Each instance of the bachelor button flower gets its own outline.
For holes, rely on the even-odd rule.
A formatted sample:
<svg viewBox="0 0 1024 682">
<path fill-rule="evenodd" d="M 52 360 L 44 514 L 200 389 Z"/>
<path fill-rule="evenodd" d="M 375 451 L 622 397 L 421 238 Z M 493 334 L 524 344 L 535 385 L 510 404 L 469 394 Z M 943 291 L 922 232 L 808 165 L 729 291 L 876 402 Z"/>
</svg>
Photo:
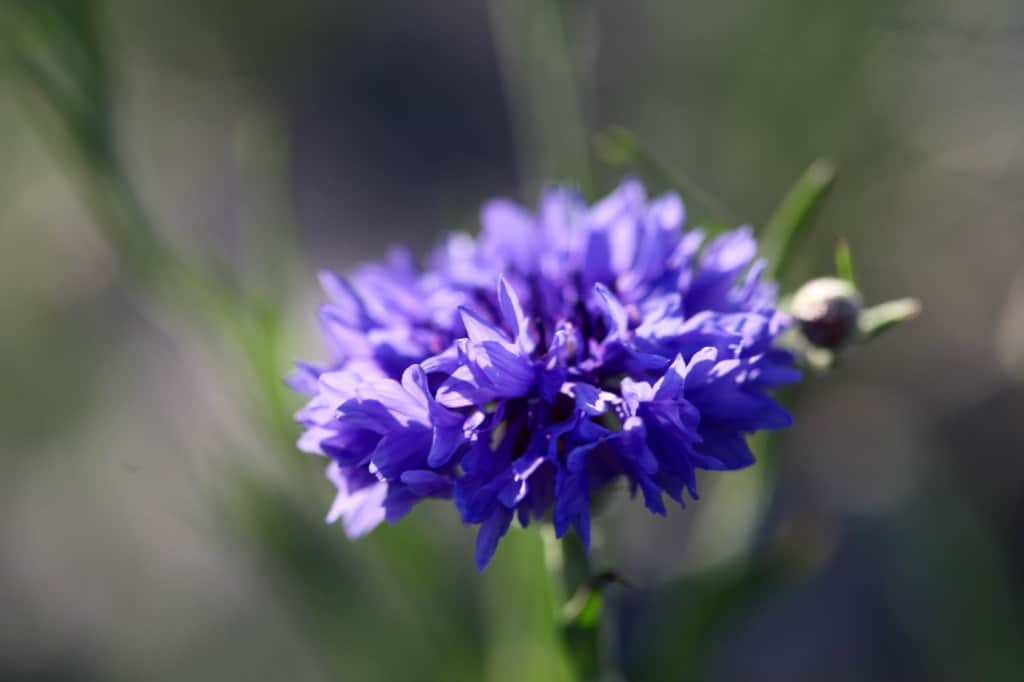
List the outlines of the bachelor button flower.
<svg viewBox="0 0 1024 682">
<path fill-rule="evenodd" d="M 322 367 L 300 363 L 290 383 L 311 398 L 296 417 L 305 428 L 299 448 L 325 456 L 337 496 L 327 520 L 342 519 L 350 537 L 365 533 L 382 520 L 395 522 L 423 498 L 452 499 L 466 523 L 479 525 L 475 562 L 482 570 L 514 519 L 523 525 L 550 518 L 559 538 L 571 528 L 589 544 L 591 503 L 596 494 L 621 480 L 654 513 L 665 514 L 665 497 L 683 505 L 685 496 L 697 498 L 697 469 L 734 470 L 754 462 L 745 435 L 790 424 L 790 416 L 768 395 L 773 388 L 798 380 L 791 354 L 774 346 L 790 320 L 775 309 L 776 287 L 765 280 L 751 230 L 743 226 L 706 242 L 700 230 L 684 230 L 685 208 L 675 194 L 649 200 L 641 184 L 630 180 L 595 205 L 587 206 L 571 188 L 546 191 L 535 214 L 505 199 L 484 205 L 481 236 L 451 235 L 428 256 L 426 269 L 418 270 L 408 252 L 395 250 L 385 262 L 360 267 L 347 279 L 323 272 L 319 278 L 330 300 L 318 314 L 331 359 Z"/>
</svg>

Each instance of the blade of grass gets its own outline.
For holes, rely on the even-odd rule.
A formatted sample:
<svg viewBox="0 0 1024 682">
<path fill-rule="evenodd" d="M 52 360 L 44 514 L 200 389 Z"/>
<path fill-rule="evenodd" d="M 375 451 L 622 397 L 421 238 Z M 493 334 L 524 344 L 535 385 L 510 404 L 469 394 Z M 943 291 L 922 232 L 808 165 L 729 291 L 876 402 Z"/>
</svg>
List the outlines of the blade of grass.
<svg viewBox="0 0 1024 682">
<path fill-rule="evenodd" d="M 828 160 L 820 159 L 813 162 L 797 180 L 767 222 L 761 234 L 762 251 L 768 262 L 767 277 L 778 280 L 784 277 L 795 253 L 806 234 L 815 211 L 834 182 L 837 167 Z"/>
</svg>

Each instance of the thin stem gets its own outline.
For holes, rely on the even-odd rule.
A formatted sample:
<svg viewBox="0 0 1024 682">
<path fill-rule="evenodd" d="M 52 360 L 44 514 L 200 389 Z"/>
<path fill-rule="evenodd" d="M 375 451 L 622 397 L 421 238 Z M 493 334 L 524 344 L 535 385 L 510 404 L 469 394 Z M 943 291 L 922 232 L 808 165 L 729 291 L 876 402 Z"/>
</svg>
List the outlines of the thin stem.
<svg viewBox="0 0 1024 682">
<path fill-rule="evenodd" d="M 599 638 L 604 602 L 602 590 L 609 583 L 615 580 L 614 575 L 594 575 L 585 549 L 576 534 L 568 534 L 560 539 L 556 538 L 552 528 L 546 527 L 543 532 L 545 562 L 553 597 L 555 621 L 559 629 L 565 652 L 578 682 L 596 682 L 602 678 L 602 664 Z"/>
<path fill-rule="evenodd" d="M 27 93 L 37 94 L 26 102 L 40 109 L 32 117 L 42 129 L 41 138 L 67 163 L 84 204 L 93 216 L 95 227 L 108 244 L 121 268 L 139 284 L 147 297 L 166 310 L 196 325 L 212 337 L 226 338 L 247 362 L 249 376 L 258 387 L 254 407 L 262 411 L 274 426 L 273 434 L 289 445 L 295 432 L 284 397 L 277 354 L 280 335 L 280 314 L 227 278 L 217 264 L 188 257 L 159 234 L 130 178 L 120 162 L 110 127 L 108 69 L 94 32 L 96 28 L 92 15 L 48 14 L 49 9 L 42 6 L 40 17 L 26 10 L 27 24 L 16 24 L 12 28 L 39 29 L 30 20 L 51 19 L 69 32 L 58 41 L 48 34 L 39 35 L 33 52 L 15 48 L 9 54 L 15 73 L 24 77 Z M 85 67 L 60 51 L 87 55 L 88 74 L 78 73 Z M 61 11 L 78 11 L 73 5 Z M 8 31 L 13 25 L 1 24 Z"/>
<path fill-rule="evenodd" d="M 573 176 L 585 190 L 593 187 L 587 129 L 568 30 L 569 23 L 560 0 L 488 0 L 489 17 L 500 72 L 517 139 L 518 164 L 523 193 L 532 193 L 546 182 L 565 176 Z"/>
<path fill-rule="evenodd" d="M 645 146 L 631 131 L 619 126 L 611 126 L 595 137 L 595 146 L 600 159 L 610 166 L 631 168 L 653 183 L 680 192 L 694 218 L 701 223 L 709 223 L 708 227 L 723 227 L 737 222 L 736 214 L 724 201 L 702 186 L 688 174 L 662 160 L 657 154 Z"/>
</svg>

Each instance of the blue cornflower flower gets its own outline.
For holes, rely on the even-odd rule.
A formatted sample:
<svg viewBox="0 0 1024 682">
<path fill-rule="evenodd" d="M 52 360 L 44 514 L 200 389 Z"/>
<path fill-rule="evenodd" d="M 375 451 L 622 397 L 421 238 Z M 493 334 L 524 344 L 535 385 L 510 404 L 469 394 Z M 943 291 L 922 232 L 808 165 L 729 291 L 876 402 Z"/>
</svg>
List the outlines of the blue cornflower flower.
<svg viewBox="0 0 1024 682">
<path fill-rule="evenodd" d="M 684 230 L 685 209 L 676 194 L 649 200 L 641 183 L 629 181 L 591 207 L 569 188 L 551 188 L 542 197 L 536 214 L 508 200 L 492 200 L 481 212 L 481 236 L 450 235 L 427 258 L 428 267 L 420 271 L 407 251 L 394 250 L 384 262 L 362 266 L 347 278 L 321 272 L 320 281 L 329 298 L 318 315 L 331 360 L 324 366 L 299 363 L 289 382 L 311 400 L 296 416 L 305 429 L 299 448 L 325 456 L 338 495 L 327 520 L 343 519 L 348 535 L 356 537 L 383 521 L 395 522 L 423 498 L 452 499 L 465 522 L 480 525 L 475 561 L 482 570 L 511 524 L 551 519 L 559 538 L 571 528 L 589 545 L 591 499 L 614 482 L 623 480 L 653 513 L 666 514 L 665 497 L 684 505 L 684 494 L 697 499 L 697 469 L 733 470 L 754 462 L 744 436 L 758 430 L 787 427 L 791 417 L 770 397 L 770 390 L 799 379 L 792 355 L 774 344 L 791 321 L 775 308 L 776 286 L 765 280 L 751 229 L 742 226 L 706 242 L 701 230 Z"/>
</svg>

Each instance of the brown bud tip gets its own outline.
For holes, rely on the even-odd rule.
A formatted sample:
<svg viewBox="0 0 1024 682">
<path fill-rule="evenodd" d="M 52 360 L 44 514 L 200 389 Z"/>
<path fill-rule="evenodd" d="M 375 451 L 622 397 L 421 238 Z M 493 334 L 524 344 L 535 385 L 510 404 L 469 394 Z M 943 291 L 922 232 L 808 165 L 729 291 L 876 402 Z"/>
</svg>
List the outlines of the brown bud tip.
<svg viewBox="0 0 1024 682">
<path fill-rule="evenodd" d="M 861 295 L 851 283 L 841 279 L 827 277 L 812 280 L 801 287 L 794 296 L 791 306 L 791 314 L 796 319 L 805 338 L 814 346 L 834 350 L 841 348 L 855 338 L 858 332 L 858 320 L 863 304 Z"/>
</svg>

